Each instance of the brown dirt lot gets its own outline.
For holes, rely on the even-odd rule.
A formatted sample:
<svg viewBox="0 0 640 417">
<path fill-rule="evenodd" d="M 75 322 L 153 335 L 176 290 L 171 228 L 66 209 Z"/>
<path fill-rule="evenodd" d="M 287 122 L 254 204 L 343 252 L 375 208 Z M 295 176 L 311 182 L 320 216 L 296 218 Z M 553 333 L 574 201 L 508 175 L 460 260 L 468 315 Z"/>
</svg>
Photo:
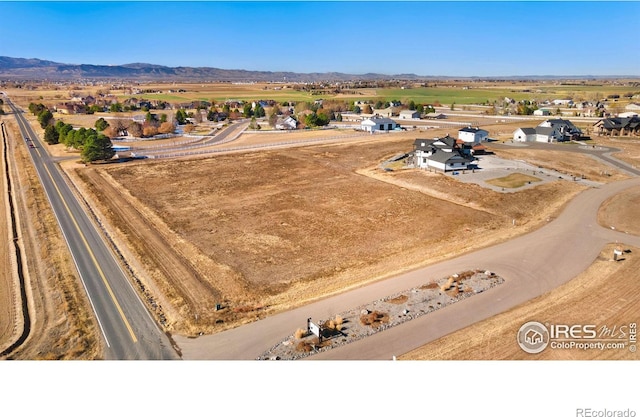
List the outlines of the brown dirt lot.
<svg viewBox="0 0 640 417">
<path fill-rule="evenodd" d="M 640 139 L 637 137 L 595 137 L 593 138 L 595 142 L 601 145 L 621 149 L 621 151 L 612 154 L 617 158 L 626 162 L 637 168 L 640 167 Z"/>
<path fill-rule="evenodd" d="M 503 149 L 495 150 L 496 155 L 504 158 L 518 160 L 524 160 L 531 164 L 550 169 L 554 169 L 563 174 L 577 176 L 583 176 L 588 180 L 605 183 L 622 180 L 628 178 L 628 176 L 607 165 L 606 165 L 587 155 L 575 153 L 569 153 L 558 150 L 520 149 L 516 148 L 514 149 Z M 556 145 L 559 146 L 579 146 L 577 145 Z"/>
<path fill-rule="evenodd" d="M 139 271 L 144 281 L 156 289 L 169 317 L 170 329 L 179 333 L 213 332 L 412 268 L 439 260 L 451 255 L 499 241 L 542 224 L 582 188 L 576 184 L 558 182 L 511 194 L 496 193 L 472 184 L 461 184 L 448 177 L 417 171 L 383 173 L 375 168 L 384 159 L 411 149 L 414 137 L 410 135 L 388 135 L 375 142 L 315 146 L 217 156 L 205 159 L 109 165 L 73 169 L 89 201 L 119 230 L 113 232 L 132 255 L 142 260 Z M 422 190 L 395 185 L 393 181 L 404 181 L 416 185 Z M 518 218 L 525 227 L 513 229 L 512 218 Z M 224 308 L 217 312 L 212 306 L 220 302 Z"/>
<path fill-rule="evenodd" d="M 446 336 L 400 357 L 401 360 L 530 360 L 536 359 L 557 360 L 605 360 L 610 359 L 637 360 L 639 353 L 631 352 L 628 348 L 617 350 L 612 349 L 598 350 L 556 349 L 547 348 L 542 352 L 535 355 L 523 352 L 515 340 L 520 326 L 529 321 L 558 324 L 594 324 L 598 330 L 604 325 L 611 329 L 615 326 L 627 326 L 627 335 L 629 322 L 635 322 L 640 315 L 640 306 L 637 302 L 640 292 L 637 277 L 637 271 L 640 266 L 640 248 L 628 248 L 632 252 L 625 255 L 626 260 L 616 262 L 611 259 L 611 252 L 616 245 L 609 245 L 588 269 L 565 285 L 506 312 Z"/>
<path fill-rule="evenodd" d="M 605 227 L 613 227 L 617 230 L 640 236 L 640 223 L 638 220 L 638 208 L 640 204 L 640 188 L 636 187 L 628 190 L 625 192 L 615 196 L 604 202 L 599 211 L 598 216 L 598 223 Z"/>
</svg>

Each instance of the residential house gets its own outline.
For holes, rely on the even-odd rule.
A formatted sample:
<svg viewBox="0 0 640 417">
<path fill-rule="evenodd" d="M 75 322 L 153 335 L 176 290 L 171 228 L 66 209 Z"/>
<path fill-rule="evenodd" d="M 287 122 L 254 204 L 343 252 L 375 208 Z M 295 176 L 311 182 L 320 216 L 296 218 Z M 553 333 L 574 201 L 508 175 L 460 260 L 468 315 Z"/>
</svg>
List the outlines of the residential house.
<svg viewBox="0 0 640 417">
<path fill-rule="evenodd" d="M 553 104 L 559 106 L 565 106 L 569 107 L 573 106 L 574 102 L 572 100 L 568 99 L 556 99 L 552 101 Z"/>
<path fill-rule="evenodd" d="M 542 126 L 538 126 L 534 128 L 519 128 L 515 131 L 513 135 L 513 141 L 518 142 L 542 142 L 546 143 L 557 142 L 558 140 L 562 140 L 562 136 L 557 129 L 549 127 Z"/>
<path fill-rule="evenodd" d="M 297 120 L 292 117 L 293 116 L 289 116 L 283 119 L 278 119 L 275 125 L 275 128 L 279 130 L 293 130 L 297 128 Z"/>
<path fill-rule="evenodd" d="M 630 117 L 617 117 L 601 119 L 594 124 L 595 131 L 600 135 L 621 136 L 628 135 L 628 136 L 640 134 L 640 117 L 636 116 Z"/>
<path fill-rule="evenodd" d="M 475 127 L 466 127 L 458 131 L 458 139 L 462 140 L 464 143 L 472 145 L 478 144 L 482 142 L 487 140 L 488 136 L 488 131 Z"/>
<path fill-rule="evenodd" d="M 387 118 L 399 116 L 400 112 L 399 108 L 398 108 L 394 106 L 391 106 L 384 109 L 375 109 L 373 110 L 374 114 L 383 117 L 387 117 Z"/>
<path fill-rule="evenodd" d="M 551 114 L 550 110 L 545 108 L 541 108 L 541 109 L 534 110 L 533 115 L 536 116 L 548 116 Z"/>
<path fill-rule="evenodd" d="M 447 135 L 445 138 L 427 139 L 416 139 L 414 142 L 413 158 L 415 166 L 421 168 L 432 168 L 444 171 L 443 172 L 455 170 L 464 170 L 469 168 L 474 159 L 472 156 L 464 154 L 456 139 Z"/>
<path fill-rule="evenodd" d="M 560 119 L 549 119 L 539 124 L 539 127 L 551 127 L 556 131 L 553 135 L 557 141 L 562 141 L 566 140 L 579 139 L 582 135 L 582 131 L 574 125 L 571 121 L 559 118 Z"/>
<path fill-rule="evenodd" d="M 400 126 L 396 122 L 389 118 L 375 117 L 371 118 L 366 120 L 361 121 L 361 130 L 373 133 L 379 131 L 386 132 L 394 130 Z"/>
<path fill-rule="evenodd" d="M 62 103 L 55 106 L 55 111 L 62 114 L 86 114 L 86 105 L 79 103 Z"/>
<path fill-rule="evenodd" d="M 399 118 L 402 119 L 419 119 L 420 117 L 420 113 L 414 110 L 401 110 L 399 114 Z"/>
<path fill-rule="evenodd" d="M 536 132 L 535 128 L 518 128 L 513 134 L 513 141 L 518 142 L 532 142 L 536 141 Z"/>
</svg>

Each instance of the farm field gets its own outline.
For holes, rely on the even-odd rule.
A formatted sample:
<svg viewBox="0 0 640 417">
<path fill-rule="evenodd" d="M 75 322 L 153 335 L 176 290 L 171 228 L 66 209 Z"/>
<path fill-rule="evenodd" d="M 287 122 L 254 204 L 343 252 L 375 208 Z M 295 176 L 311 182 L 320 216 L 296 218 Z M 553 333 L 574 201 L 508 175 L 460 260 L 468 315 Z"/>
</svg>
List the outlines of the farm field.
<svg viewBox="0 0 640 417">
<path fill-rule="evenodd" d="M 537 83 L 529 81 L 515 81 L 449 80 L 451 81 L 430 81 L 426 83 L 407 82 L 405 88 L 391 87 L 347 89 L 341 92 L 329 92 L 325 89 L 313 92 L 300 90 L 301 86 L 295 84 L 265 83 L 234 84 L 230 83 L 149 83 L 137 85 L 140 90 L 158 91 L 158 93 L 132 94 L 131 87 L 118 87 L 105 83 L 92 86 L 63 86 L 44 83 L 30 90 L 10 88 L 5 89 L 16 103 L 26 107 L 31 102 L 43 102 L 48 105 L 69 100 L 72 94 L 90 94 L 95 95 L 99 92 L 114 94 L 120 101 L 132 97 L 154 100 L 162 100 L 172 103 L 190 102 L 195 100 L 212 101 L 218 104 L 228 100 L 239 100 L 250 101 L 270 99 L 279 103 L 287 102 L 313 101 L 318 99 L 331 100 L 360 100 L 387 101 L 396 100 L 427 104 L 440 103 L 444 106 L 482 104 L 495 101 L 500 102 L 506 97 L 516 100 L 549 100 L 571 98 L 575 101 L 597 101 L 615 93 L 621 96 L 618 104 L 622 107 L 630 101 L 622 96 L 628 93 L 637 92 L 638 87 L 625 84 L 624 80 L 619 80 L 615 83 L 605 80 L 569 83 L 557 81 L 548 81 Z"/>
</svg>

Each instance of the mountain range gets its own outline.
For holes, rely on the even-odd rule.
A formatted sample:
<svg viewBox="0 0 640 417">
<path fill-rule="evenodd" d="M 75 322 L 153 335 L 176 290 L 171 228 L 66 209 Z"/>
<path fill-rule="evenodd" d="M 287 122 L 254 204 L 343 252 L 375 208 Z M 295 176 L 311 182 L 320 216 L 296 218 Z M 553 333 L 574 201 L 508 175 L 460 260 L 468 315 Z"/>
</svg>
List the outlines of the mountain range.
<svg viewBox="0 0 640 417">
<path fill-rule="evenodd" d="M 0 79 L 42 80 L 61 81 L 79 79 L 133 79 L 141 81 L 224 81 L 229 82 L 270 81 L 305 82 L 330 81 L 343 81 L 363 79 L 371 80 L 396 78 L 409 79 L 417 79 L 424 78 L 413 74 L 405 74 L 394 76 L 373 73 L 356 75 L 335 72 L 321 73 L 303 73 L 287 72 L 253 71 L 233 69 L 223 69 L 208 67 L 172 67 L 143 63 L 136 63 L 115 65 L 67 64 L 33 58 L 29 59 L 0 56 Z"/>
<path fill-rule="evenodd" d="M 112 79 L 141 81 L 230 82 L 277 82 L 281 81 L 292 82 L 348 81 L 365 80 L 387 80 L 391 79 L 410 80 L 458 79 L 569 79 L 620 78 L 638 78 L 638 76 L 593 76 L 589 75 L 575 76 L 507 76 L 485 77 L 435 76 L 421 76 L 414 74 L 397 74 L 393 75 L 376 73 L 356 74 L 349 74 L 337 72 L 309 73 L 254 71 L 235 69 L 223 69 L 208 67 L 172 67 L 143 63 L 136 63 L 117 65 L 67 64 L 33 58 L 28 59 L 0 56 L 0 79 L 65 81 L 85 79 Z"/>
</svg>

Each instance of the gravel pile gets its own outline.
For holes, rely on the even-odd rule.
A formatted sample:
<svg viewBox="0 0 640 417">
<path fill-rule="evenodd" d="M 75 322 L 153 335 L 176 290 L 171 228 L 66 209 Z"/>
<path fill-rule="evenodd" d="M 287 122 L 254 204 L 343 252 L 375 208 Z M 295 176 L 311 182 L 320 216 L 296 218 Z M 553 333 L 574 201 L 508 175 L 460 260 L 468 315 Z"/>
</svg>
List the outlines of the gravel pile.
<svg viewBox="0 0 640 417">
<path fill-rule="evenodd" d="M 321 342 L 315 334 L 306 334 L 301 337 L 290 336 L 258 357 L 257 360 L 296 360 L 359 340 L 368 336 L 445 307 L 451 304 L 487 290 L 502 283 L 504 279 L 489 271 L 481 270 L 472 270 L 459 273 L 368 303 L 319 322 L 314 321 L 322 330 L 323 338 Z"/>
</svg>

